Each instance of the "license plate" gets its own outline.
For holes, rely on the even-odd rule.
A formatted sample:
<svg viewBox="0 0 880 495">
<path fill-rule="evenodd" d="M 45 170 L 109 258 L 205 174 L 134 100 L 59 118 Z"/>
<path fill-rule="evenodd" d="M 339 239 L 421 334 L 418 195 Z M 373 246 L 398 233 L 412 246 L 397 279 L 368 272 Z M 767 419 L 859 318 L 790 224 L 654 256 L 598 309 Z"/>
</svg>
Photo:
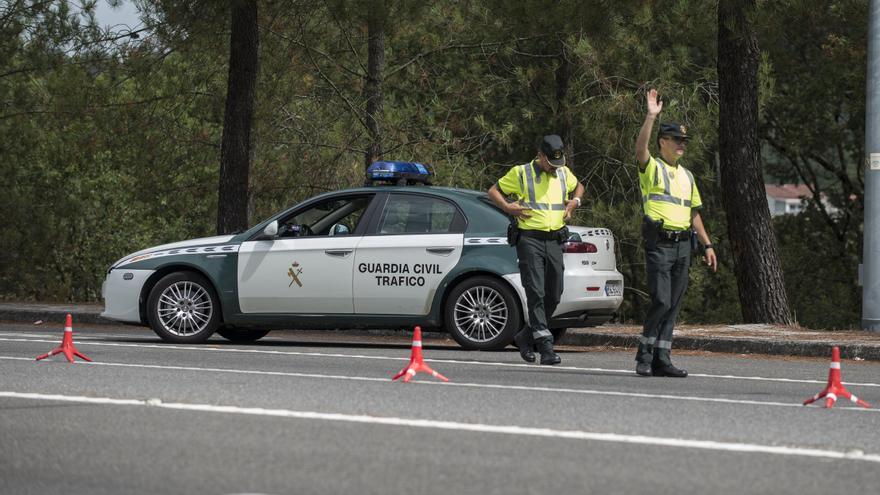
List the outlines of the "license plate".
<svg viewBox="0 0 880 495">
<path fill-rule="evenodd" d="M 605 287 L 605 292 L 607 296 L 618 296 L 622 295 L 622 289 L 619 283 L 608 283 Z"/>
</svg>

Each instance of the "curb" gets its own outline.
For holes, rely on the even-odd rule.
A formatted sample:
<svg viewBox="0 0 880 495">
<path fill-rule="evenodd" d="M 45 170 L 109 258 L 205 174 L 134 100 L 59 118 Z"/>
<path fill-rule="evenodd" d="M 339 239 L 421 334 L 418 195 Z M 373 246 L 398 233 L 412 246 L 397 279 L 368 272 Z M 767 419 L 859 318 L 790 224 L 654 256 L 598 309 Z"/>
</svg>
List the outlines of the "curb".
<svg viewBox="0 0 880 495">
<path fill-rule="evenodd" d="M 101 317 L 99 313 L 63 308 L 53 309 L 48 308 L 42 309 L 20 309 L 0 308 L 0 320 L 32 323 L 38 320 L 46 322 L 56 320 L 63 322 L 67 314 L 71 314 L 75 323 L 98 324 L 112 324 L 112 321 Z"/>
<path fill-rule="evenodd" d="M 697 338 L 686 336 L 675 336 L 673 349 L 705 351 L 736 354 L 756 354 L 813 357 L 828 357 L 833 346 L 840 347 L 841 357 L 848 359 L 858 359 L 880 361 L 880 346 L 838 342 L 788 341 L 782 342 L 778 341 L 735 339 L 722 337 L 708 338 Z M 566 334 L 560 343 L 565 345 L 626 347 L 634 349 L 638 347 L 639 337 L 632 335 L 617 335 L 598 333 L 579 333 L 571 332 Z"/>
</svg>

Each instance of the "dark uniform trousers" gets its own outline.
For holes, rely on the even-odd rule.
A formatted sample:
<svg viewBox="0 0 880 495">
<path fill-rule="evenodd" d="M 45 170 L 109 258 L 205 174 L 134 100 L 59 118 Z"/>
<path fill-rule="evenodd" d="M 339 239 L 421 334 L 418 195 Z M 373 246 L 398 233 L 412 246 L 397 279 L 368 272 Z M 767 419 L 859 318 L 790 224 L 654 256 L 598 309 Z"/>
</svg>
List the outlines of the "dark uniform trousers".
<svg viewBox="0 0 880 495">
<path fill-rule="evenodd" d="M 518 241 L 516 247 L 522 284 L 526 292 L 529 318 L 533 340 L 537 342 L 544 339 L 553 339 L 548 326 L 549 320 L 555 311 L 564 288 L 564 271 L 562 246 L 556 239 L 548 240 L 529 237 L 523 235 Z"/>
<path fill-rule="evenodd" d="M 636 358 L 639 363 L 658 365 L 671 365 L 670 354 L 672 346 L 673 330 L 683 297 L 688 284 L 691 248 L 689 239 L 676 242 L 659 240 L 654 247 L 646 246 L 646 269 L 651 297 L 651 305 L 647 315 Z"/>
</svg>

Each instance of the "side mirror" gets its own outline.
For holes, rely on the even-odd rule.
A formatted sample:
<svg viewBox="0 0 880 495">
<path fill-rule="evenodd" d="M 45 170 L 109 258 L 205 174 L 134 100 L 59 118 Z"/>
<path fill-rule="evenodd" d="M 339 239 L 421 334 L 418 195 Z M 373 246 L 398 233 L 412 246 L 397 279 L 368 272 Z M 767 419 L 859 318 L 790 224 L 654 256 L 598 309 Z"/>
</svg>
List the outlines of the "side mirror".
<svg viewBox="0 0 880 495">
<path fill-rule="evenodd" d="M 346 225 L 342 224 L 334 224 L 329 235 L 333 236 L 342 235 L 346 235 L 350 234 L 350 230 Z"/>
<path fill-rule="evenodd" d="M 262 234 L 268 238 L 274 238 L 278 233 L 278 224 L 277 220 L 273 221 L 264 228 Z"/>
</svg>

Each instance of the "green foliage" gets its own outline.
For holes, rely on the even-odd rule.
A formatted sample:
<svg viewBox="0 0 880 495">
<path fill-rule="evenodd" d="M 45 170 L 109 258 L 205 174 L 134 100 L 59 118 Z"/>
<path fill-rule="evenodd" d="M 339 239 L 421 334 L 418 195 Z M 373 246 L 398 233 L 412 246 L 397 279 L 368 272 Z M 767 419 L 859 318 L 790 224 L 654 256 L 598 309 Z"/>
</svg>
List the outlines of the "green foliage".
<svg viewBox="0 0 880 495">
<path fill-rule="evenodd" d="M 776 219 L 775 226 L 780 242 L 781 258 L 792 311 L 797 321 L 805 327 L 836 329 L 858 328 L 861 312 L 861 287 L 857 286 L 861 243 L 855 243 L 856 233 L 850 233 L 849 238 L 841 244 L 827 225 L 824 215 L 814 207 L 810 207 L 799 216 L 783 216 Z"/>
<path fill-rule="evenodd" d="M 0 239 L 2 296 L 52 300 L 93 300 L 99 298 L 102 276 L 110 262 L 146 245 L 209 234 L 216 202 L 215 140 L 220 128 L 204 119 L 213 105 L 179 84 L 192 76 L 199 81 L 206 80 L 198 65 L 148 43 L 107 48 L 104 42 L 113 35 L 101 32 L 93 25 L 79 25 L 79 16 L 68 12 L 63 2 L 44 11 L 26 6 L 17 12 L 21 19 L 18 49 L 13 49 L 0 82 L 0 92 L 17 95 L 3 106 L 0 127 L 5 143 L 1 149 L 0 172 L 7 180 L 1 197 L 5 235 Z M 161 57 L 161 70 L 148 70 Z"/>
<path fill-rule="evenodd" d="M 587 188 L 584 207 L 575 214 L 577 224 L 609 227 L 616 235 L 618 261 L 628 286 L 619 319 L 639 322 L 648 304 L 640 229 L 641 211 L 633 144 L 644 117 L 644 91 L 658 87 L 665 103 L 662 119 L 680 121 L 694 137 L 684 163 L 694 172 L 706 205 L 702 215 L 719 253 L 719 273 L 711 274 L 696 256 L 680 320 L 695 323 L 740 321 L 740 310 L 717 178 L 718 103 L 715 10 L 693 1 L 593 0 L 408 2 L 400 0 L 331 1 L 282 0 L 260 3 L 260 62 L 250 190 L 251 222 L 317 193 L 362 184 L 363 156 L 370 137 L 364 123 L 368 17 L 379 16 L 386 24 L 382 145 L 386 159 L 416 160 L 434 165 L 438 184 L 486 190 L 510 166 L 533 158 L 536 137 L 549 132 L 570 132 L 572 167 Z M 108 265 L 127 253 L 153 244 L 212 234 L 215 225 L 219 158 L 228 65 L 229 3 L 204 0 L 136 0 L 148 28 L 138 40 L 97 28 L 89 12 L 69 2 L 16 2 L 0 9 L 0 209 L 3 213 L 0 241 L 0 297 L 46 300 L 95 300 Z M 842 213 L 832 215 L 815 205 L 806 215 L 778 220 L 781 254 L 793 309 L 802 325 L 848 327 L 858 322 L 858 292 L 853 273 L 859 257 L 862 189 L 859 172 L 864 138 L 864 74 L 866 1 L 781 0 L 759 3 L 761 131 L 770 178 L 808 182 Z M 808 291 L 826 276 L 829 282 L 821 291 Z"/>
<path fill-rule="evenodd" d="M 767 173 L 784 181 L 808 184 L 817 194 L 822 193 L 830 204 L 843 210 L 845 214 L 829 224 L 839 239 L 844 238 L 849 230 L 858 229 L 856 210 L 863 197 L 862 163 L 863 159 L 867 23 L 867 2 L 852 0 L 821 3 L 789 0 L 767 3 L 767 25 L 763 26 L 767 66 L 767 77 L 773 80 L 772 88 L 768 88 L 762 112 L 762 134 L 768 146 Z"/>
</svg>

